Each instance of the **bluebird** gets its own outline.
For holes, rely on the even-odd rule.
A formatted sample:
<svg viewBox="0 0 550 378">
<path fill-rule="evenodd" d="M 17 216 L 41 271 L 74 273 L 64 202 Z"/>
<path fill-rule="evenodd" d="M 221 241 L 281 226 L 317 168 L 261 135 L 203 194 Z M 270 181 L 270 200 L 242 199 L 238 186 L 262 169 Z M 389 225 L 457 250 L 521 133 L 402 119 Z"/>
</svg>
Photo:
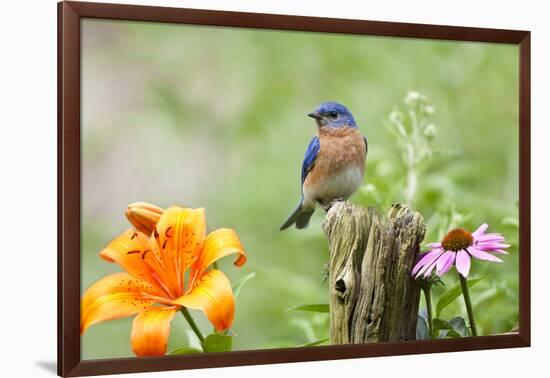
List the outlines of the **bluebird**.
<svg viewBox="0 0 550 378">
<path fill-rule="evenodd" d="M 327 209 L 334 200 L 346 200 L 357 190 L 363 181 L 367 151 L 367 139 L 361 133 L 357 126 L 353 116 L 345 106 L 335 102 L 330 101 L 322 103 L 312 112 L 307 115 L 315 119 L 318 127 L 317 135 L 313 137 L 307 149 L 302 163 L 301 178 L 302 189 L 300 202 L 279 230 L 283 230 L 295 224 L 298 229 L 306 228 L 317 204 Z"/>
</svg>

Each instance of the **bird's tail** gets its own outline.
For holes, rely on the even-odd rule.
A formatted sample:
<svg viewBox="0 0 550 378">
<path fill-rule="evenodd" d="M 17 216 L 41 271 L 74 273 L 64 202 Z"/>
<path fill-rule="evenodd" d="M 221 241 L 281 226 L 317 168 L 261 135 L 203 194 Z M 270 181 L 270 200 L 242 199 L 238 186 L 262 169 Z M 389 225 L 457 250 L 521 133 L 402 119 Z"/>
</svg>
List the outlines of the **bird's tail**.
<svg viewBox="0 0 550 378">
<path fill-rule="evenodd" d="M 314 212 L 314 209 L 304 209 L 302 205 L 302 201 L 301 200 L 296 208 L 280 228 L 281 231 L 289 227 L 294 224 L 296 224 L 296 228 L 301 229 L 306 228 L 308 225 L 311 217 Z"/>
</svg>

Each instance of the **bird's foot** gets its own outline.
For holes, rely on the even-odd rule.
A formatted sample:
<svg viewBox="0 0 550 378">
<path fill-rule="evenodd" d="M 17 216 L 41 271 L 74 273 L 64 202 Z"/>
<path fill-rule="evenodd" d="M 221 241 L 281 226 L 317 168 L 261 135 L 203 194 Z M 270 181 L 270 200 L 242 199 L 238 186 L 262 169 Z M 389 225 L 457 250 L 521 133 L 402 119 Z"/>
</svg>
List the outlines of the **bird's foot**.
<svg viewBox="0 0 550 378">
<path fill-rule="evenodd" d="M 343 202 L 346 200 L 343 198 L 335 198 L 325 206 L 323 206 L 324 210 L 327 212 L 329 211 L 331 207 L 335 205 L 335 204 L 339 202 Z"/>
</svg>

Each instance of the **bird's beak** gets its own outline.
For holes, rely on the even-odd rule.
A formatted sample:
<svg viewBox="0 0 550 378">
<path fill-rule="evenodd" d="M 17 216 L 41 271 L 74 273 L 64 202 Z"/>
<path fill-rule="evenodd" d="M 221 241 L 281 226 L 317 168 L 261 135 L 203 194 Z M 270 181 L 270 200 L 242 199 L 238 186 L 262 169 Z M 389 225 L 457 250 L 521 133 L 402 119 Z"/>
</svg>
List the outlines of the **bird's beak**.
<svg viewBox="0 0 550 378">
<path fill-rule="evenodd" d="M 320 113 L 315 111 L 310 113 L 309 112 L 308 116 L 315 119 L 319 120 L 321 117 Z"/>
</svg>

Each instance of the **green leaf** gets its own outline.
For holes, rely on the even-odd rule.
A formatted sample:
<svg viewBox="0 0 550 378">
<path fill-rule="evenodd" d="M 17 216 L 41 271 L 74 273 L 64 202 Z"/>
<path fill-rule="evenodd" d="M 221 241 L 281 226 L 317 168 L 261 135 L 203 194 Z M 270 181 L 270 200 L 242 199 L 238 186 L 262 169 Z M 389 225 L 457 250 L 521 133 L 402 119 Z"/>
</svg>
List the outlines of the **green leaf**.
<svg viewBox="0 0 550 378">
<path fill-rule="evenodd" d="M 297 311 L 308 311 L 312 312 L 329 313 L 329 305 L 327 304 L 301 304 L 303 305 L 299 305 L 293 306 L 284 310 L 284 312 Z"/>
<path fill-rule="evenodd" d="M 437 338 L 439 339 L 448 338 L 459 338 L 461 337 L 456 331 L 452 330 L 441 330 Z"/>
<path fill-rule="evenodd" d="M 468 329 L 464 318 L 463 318 L 459 316 L 454 318 L 449 321 L 450 324 L 457 333 L 462 337 L 467 337 L 468 335 Z"/>
<path fill-rule="evenodd" d="M 303 347 L 316 346 L 325 342 L 329 340 L 329 338 L 325 338 L 323 339 L 317 340 L 307 343 L 296 346 L 298 347 Z"/>
<path fill-rule="evenodd" d="M 456 317 L 448 321 L 438 318 L 433 319 L 434 336 L 440 339 L 443 338 L 456 338 L 468 336 L 468 332 L 466 326 L 465 320 L 461 317 Z"/>
<path fill-rule="evenodd" d="M 450 304 L 457 298 L 459 297 L 462 292 L 461 288 L 460 283 L 458 283 L 444 293 L 439 299 L 436 305 L 435 315 L 437 319 L 445 308 Z M 470 288 L 479 282 L 489 277 L 489 275 L 485 275 L 477 278 L 472 279 L 468 279 L 468 285 Z"/>
<path fill-rule="evenodd" d="M 182 355 L 191 354 L 202 353 L 202 350 L 196 348 L 185 346 L 186 347 L 181 347 L 174 350 L 169 353 L 171 355 Z"/>
<path fill-rule="evenodd" d="M 434 334 L 438 335 L 437 334 L 437 331 L 442 330 L 451 330 L 453 329 L 449 322 L 439 318 L 435 318 L 432 320 L 432 324 L 434 328 Z"/>
<path fill-rule="evenodd" d="M 203 345 L 205 352 L 223 352 L 232 350 L 232 336 L 224 335 L 217 333 L 212 333 L 205 338 Z"/>
<path fill-rule="evenodd" d="M 256 273 L 252 272 L 238 280 L 232 285 L 234 296 L 235 302 L 239 296 L 242 289 L 246 283 L 250 280 L 255 277 Z"/>
</svg>

